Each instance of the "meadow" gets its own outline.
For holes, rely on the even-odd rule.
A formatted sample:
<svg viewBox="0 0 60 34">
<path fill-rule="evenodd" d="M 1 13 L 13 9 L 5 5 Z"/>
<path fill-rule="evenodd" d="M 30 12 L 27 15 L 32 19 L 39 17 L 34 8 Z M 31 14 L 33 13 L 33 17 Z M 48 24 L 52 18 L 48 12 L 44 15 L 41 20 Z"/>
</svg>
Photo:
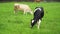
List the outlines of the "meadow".
<svg viewBox="0 0 60 34">
<path fill-rule="evenodd" d="M 60 2 L 42 2 L 38 3 L 32 2 L 19 2 L 17 3 L 21 3 L 29 5 L 32 10 L 34 11 L 35 7 L 40 6 L 42 6 L 44 9 L 44 16 L 41 23 L 40 28 L 41 29 L 37 29 L 37 28 L 36 24 L 31 30 L 30 26 L 31 20 L 33 17 L 34 16 L 28 13 L 27 15 L 24 15 L 22 11 L 20 13 L 18 10 L 17 14 L 14 14 L 14 3 L 16 2 L 6 2 L 2 3 L 4 2 L 0 3 L 0 34 L 60 34 Z"/>
</svg>

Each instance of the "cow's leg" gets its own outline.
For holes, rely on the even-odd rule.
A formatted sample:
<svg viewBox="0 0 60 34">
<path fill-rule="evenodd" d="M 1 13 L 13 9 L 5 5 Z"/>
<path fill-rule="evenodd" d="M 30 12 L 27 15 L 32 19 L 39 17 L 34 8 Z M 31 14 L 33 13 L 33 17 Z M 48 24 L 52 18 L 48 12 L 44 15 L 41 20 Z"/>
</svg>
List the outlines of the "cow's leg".
<svg viewBox="0 0 60 34">
<path fill-rule="evenodd" d="M 25 13 L 26 9 L 25 11 L 24 9 L 24 15 Z"/>
<path fill-rule="evenodd" d="M 24 13 L 25 15 L 25 10 Z"/>
<path fill-rule="evenodd" d="M 18 13 L 16 12 L 18 11 L 14 10 L 14 14 Z"/>
<path fill-rule="evenodd" d="M 39 20 L 37 24 L 38 30 L 40 25 L 41 21 L 41 20 Z"/>
<path fill-rule="evenodd" d="M 17 12 L 17 9 L 14 8 L 14 14 L 18 13 Z"/>
<path fill-rule="evenodd" d="M 24 12 L 25 15 L 26 13 L 26 16 L 28 11 L 25 9 Z"/>
<path fill-rule="evenodd" d="M 14 13 L 15 15 L 15 11 L 14 9 Z"/>
<path fill-rule="evenodd" d="M 14 10 L 14 14 L 18 13 L 16 12 L 18 11 Z"/>
</svg>

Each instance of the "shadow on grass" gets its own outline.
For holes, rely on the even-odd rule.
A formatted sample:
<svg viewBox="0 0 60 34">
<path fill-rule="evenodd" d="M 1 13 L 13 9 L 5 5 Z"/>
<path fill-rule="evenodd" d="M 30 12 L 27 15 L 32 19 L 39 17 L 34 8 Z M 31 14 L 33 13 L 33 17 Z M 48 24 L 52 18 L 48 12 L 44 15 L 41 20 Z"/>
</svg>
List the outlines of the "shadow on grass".
<svg viewBox="0 0 60 34">
<path fill-rule="evenodd" d="M 0 23 L 0 30 L 4 30 L 6 25 Z"/>
<path fill-rule="evenodd" d="M 24 22 L 20 20 L 20 21 L 17 20 L 13 21 L 15 20 L 11 21 L 13 20 L 8 20 L 8 23 L 15 23 L 20 24 Z"/>
</svg>

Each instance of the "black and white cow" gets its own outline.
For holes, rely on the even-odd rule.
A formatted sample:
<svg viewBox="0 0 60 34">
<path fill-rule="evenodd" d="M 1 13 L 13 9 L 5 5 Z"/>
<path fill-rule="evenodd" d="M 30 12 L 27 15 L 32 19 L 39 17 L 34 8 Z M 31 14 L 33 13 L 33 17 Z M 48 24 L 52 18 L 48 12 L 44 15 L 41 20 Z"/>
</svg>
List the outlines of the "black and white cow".
<svg viewBox="0 0 60 34">
<path fill-rule="evenodd" d="M 34 17 L 31 22 L 31 29 L 37 22 L 38 30 L 42 19 L 44 15 L 44 12 L 43 7 L 36 7 L 34 11 Z"/>
</svg>

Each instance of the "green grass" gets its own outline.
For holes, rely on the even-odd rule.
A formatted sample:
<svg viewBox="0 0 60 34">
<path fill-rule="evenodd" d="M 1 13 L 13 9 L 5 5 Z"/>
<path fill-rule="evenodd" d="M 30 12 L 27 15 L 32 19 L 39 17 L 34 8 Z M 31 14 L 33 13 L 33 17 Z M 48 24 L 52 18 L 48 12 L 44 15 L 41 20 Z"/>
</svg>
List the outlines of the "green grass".
<svg viewBox="0 0 60 34">
<path fill-rule="evenodd" d="M 14 9 L 13 11 L 14 5 L 15 2 L 7 2 L 3 3 L 0 3 L 0 34 L 60 34 L 60 2 L 55 2 L 47 3 L 41 2 L 41 3 L 27 2 L 17 2 L 20 3 L 28 4 L 33 11 L 36 6 L 40 6 L 44 7 L 45 14 L 43 19 L 39 30 L 38 30 L 36 26 L 34 26 L 32 30 L 30 27 L 30 22 L 33 17 L 34 16 L 29 14 L 27 15 L 23 15 L 23 12 L 18 12 L 16 16 L 14 13 Z"/>
</svg>

